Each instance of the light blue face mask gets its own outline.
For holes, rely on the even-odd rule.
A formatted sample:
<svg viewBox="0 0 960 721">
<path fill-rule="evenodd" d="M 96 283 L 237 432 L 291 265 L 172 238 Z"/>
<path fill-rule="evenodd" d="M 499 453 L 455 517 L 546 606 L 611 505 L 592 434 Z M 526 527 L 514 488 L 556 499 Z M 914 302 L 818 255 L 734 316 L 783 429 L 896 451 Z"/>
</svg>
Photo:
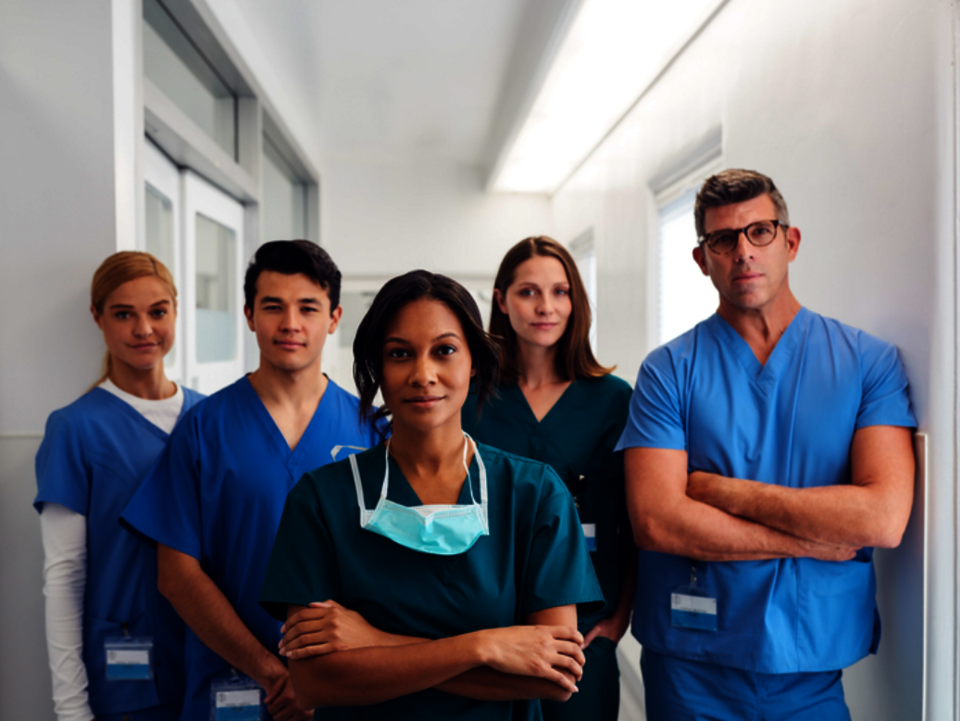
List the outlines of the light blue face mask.
<svg viewBox="0 0 960 721">
<path fill-rule="evenodd" d="M 457 555 L 470 549 L 481 535 L 489 535 L 487 508 L 487 479 L 484 465 L 474 443 L 480 479 L 480 504 L 475 501 L 470 476 L 466 461 L 469 438 L 465 433 L 463 464 L 467 472 L 466 482 L 471 496 L 471 505 L 425 505 L 414 507 L 407 507 L 388 500 L 387 495 L 389 483 L 389 440 L 386 445 L 386 469 L 380 497 L 375 510 L 366 510 L 358 467 L 354 455 L 349 457 L 358 497 L 361 527 L 381 535 L 401 545 L 417 551 L 438 555 Z"/>
</svg>

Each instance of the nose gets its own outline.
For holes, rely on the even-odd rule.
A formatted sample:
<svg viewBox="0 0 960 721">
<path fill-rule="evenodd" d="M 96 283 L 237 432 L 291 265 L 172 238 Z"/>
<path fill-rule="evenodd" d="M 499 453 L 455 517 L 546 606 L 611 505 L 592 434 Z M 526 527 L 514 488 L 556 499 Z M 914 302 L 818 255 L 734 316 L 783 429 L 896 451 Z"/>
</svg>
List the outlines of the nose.
<svg viewBox="0 0 960 721">
<path fill-rule="evenodd" d="M 536 308 L 537 313 L 541 315 L 549 315 L 553 310 L 552 298 L 550 297 L 550 293 L 543 293 L 538 296 L 538 301 Z"/>
<path fill-rule="evenodd" d="M 137 316 L 133 331 L 134 335 L 141 338 L 148 338 L 152 333 L 152 325 L 149 316 L 145 314 Z"/>
<path fill-rule="evenodd" d="M 436 384 L 436 372 L 433 361 L 428 354 L 419 354 L 413 366 L 409 382 L 413 386 L 419 388 L 425 388 Z"/>
<path fill-rule="evenodd" d="M 752 257 L 754 247 L 747 238 L 745 230 L 740 230 L 737 237 L 737 244 L 730 252 L 730 253 L 734 260 L 745 260 Z"/>
<path fill-rule="evenodd" d="M 291 306 L 285 312 L 281 320 L 281 331 L 294 332 L 299 330 L 299 317 L 298 310 L 295 306 Z"/>
</svg>

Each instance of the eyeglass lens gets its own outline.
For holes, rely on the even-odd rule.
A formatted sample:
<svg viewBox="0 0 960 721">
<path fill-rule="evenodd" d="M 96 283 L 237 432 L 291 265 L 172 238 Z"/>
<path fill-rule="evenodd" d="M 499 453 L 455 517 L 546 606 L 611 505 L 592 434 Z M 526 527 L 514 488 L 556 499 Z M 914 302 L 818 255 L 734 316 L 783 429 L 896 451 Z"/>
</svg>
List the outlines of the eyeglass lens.
<svg viewBox="0 0 960 721">
<path fill-rule="evenodd" d="M 752 245 L 760 247 L 767 245 L 773 240 L 776 234 L 777 224 L 772 221 L 760 221 L 751 224 L 740 230 L 721 230 L 709 234 L 706 241 L 711 250 L 718 252 L 727 252 L 735 248 L 739 241 L 740 232 L 744 232 L 748 240 Z"/>
</svg>

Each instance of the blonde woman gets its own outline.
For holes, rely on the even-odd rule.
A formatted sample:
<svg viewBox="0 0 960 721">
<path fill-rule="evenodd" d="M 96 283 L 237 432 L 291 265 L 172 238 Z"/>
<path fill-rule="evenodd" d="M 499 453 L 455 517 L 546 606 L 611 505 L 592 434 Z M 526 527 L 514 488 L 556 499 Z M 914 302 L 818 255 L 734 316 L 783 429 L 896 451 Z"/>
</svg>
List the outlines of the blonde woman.
<svg viewBox="0 0 960 721">
<path fill-rule="evenodd" d="M 118 525 L 120 512 L 163 450 L 178 419 L 203 396 L 166 378 L 162 361 L 174 343 L 177 295 L 170 271 L 155 258 L 144 252 L 118 252 L 105 260 L 93 276 L 90 313 L 103 335 L 107 350 L 103 375 L 91 389 L 71 404 L 51 414 L 36 461 L 38 492 L 34 504 L 40 515 L 45 558 L 44 568 L 47 638 L 53 681 L 53 699 L 58 721 L 112 720 L 155 721 L 178 718 L 182 694 L 182 623 L 156 589 L 156 553 Z"/>
</svg>

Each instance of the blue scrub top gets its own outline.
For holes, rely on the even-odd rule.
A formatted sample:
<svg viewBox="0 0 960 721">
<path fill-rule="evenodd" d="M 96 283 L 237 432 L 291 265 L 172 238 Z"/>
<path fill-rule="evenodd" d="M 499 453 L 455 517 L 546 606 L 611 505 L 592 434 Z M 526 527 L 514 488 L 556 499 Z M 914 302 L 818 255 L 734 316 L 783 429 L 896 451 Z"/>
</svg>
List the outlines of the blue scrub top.
<svg viewBox="0 0 960 721">
<path fill-rule="evenodd" d="M 50 416 L 36 460 L 38 492 L 33 506 L 41 512 L 44 503 L 57 503 L 87 518 L 87 569 L 83 617 L 83 660 L 87 671 L 89 704 L 94 715 L 122 714 L 163 705 L 178 709 L 183 699 L 183 666 L 182 657 L 184 624 L 156 588 L 156 554 L 120 527 L 119 514 L 164 450 L 170 436 L 121 399 L 98 386 Z M 105 638 L 124 637 L 124 629 L 132 636 L 153 638 L 155 682 L 106 682 Z M 203 397 L 186 387 L 180 419 Z"/>
<path fill-rule="evenodd" d="M 154 473 L 144 482 L 121 516 L 124 523 L 140 534 L 199 560 L 202 568 L 225 595 L 245 625 L 265 648 L 275 652 L 281 636 L 278 624 L 258 605 L 257 598 L 286 496 L 299 478 L 306 472 L 333 461 L 331 452 L 337 445 L 369 447 L 378 441 L 375 431 L 359 423 L 358 400 L 331 381 L 296 449 L 292 451 L 246 376 L 213 395 L 182 420 Z M 210 649 L 188 628 L 185 645 L 187 693 L 182 719 L 192 721 L 209 717 L 210 683 L 230 674 L 230 665 Z"/>
<path fill-rule="evenodd" d="M 605 606 L 592 613 L 578 609 L 578 627 L 584 634 L 599 621 L 612 615 L 618 602 L 622 572 L 621 557 L 624 546 L 633 544 L 624 494 L 623 455 L 613 450 L 625 426 L 632 389 L 628 383 L 611 374 L 596 378 L 577 378 L 565 391 L 545 416 L 538 421 L 517 384 L 499 386 L 498 397 L 486 400 L 478 419 L 475 392 L 469 395 L 461 413 L 462 427 L 476 440 L 517 455 L 548 463 L 573 494 L 581 524 L 592 524 L 595 535 L 590 555 L 606 602 Z"/>
<path fill-rule="evenodd" d="M 761 365 L 746 342 L 725 320 L 715 314 L 675 340 L 653 351 L 642 364 L 630 409 L 630 418 L 617 448 L 644 447 L 686 450 L 689 471 L 698 470 L 799 489 L 850 483 L 849 449 L 856 429 L 876 425 L 916 427 L 908 395 L 908 382 L 894 345 L 802 308 L 782 335 L 766 365 Z M 697 564 L 705 594 L 717 599 L 717 632 L 672 627 L 669 595 L 690 580 L 691 560 L 677 556 L 641 550 L 633 632 L 641 644 L 655 652 L 766 673 L 820 672 L 845 668 L 876 649 L 880 639 L 871 548 L 864 548 L 850 561 L 840 563 L 801 558 Z"/>
<path fill-rule="evenodd" d="M 411 550 L 362 527 L 355 486 L 348 461 L 336 463 L 304 476 L 288 498 L 260 596 L 261 604 L 277 619 L 285 619 L 288 604 L 304 605 L 330 598 L 359 613 L 374 626 L 386 632 L 435 639 L 486 629 L 522 624 L 527 615 L 544 609 L 573 604 L 600 605 L 602 596 L 586 550 L 570 494 L 549 466 L 478 444 L 488 477 L 489 536 L 481 536 L 469 550 L 456 556 L 438 556 Z M 475 700 L 428 689 L 376 705 L 319 709 L 316 718 L 330 719 L 541 719 L 538 701 L 495 702 Z M 366 509 L 375 508 L 384 478 L 385 449 L 382 445 L 356 456 L 364 490 Z M 405 506 L 421 505 L 418 498 L 391 457 L 389 499 Z M 474 497 L 480 499 L 478 465 L 475 458 L 469 468 Z M 465 482 L 457 503 L 470 504 L 470 491 Z"/>
</svg>

